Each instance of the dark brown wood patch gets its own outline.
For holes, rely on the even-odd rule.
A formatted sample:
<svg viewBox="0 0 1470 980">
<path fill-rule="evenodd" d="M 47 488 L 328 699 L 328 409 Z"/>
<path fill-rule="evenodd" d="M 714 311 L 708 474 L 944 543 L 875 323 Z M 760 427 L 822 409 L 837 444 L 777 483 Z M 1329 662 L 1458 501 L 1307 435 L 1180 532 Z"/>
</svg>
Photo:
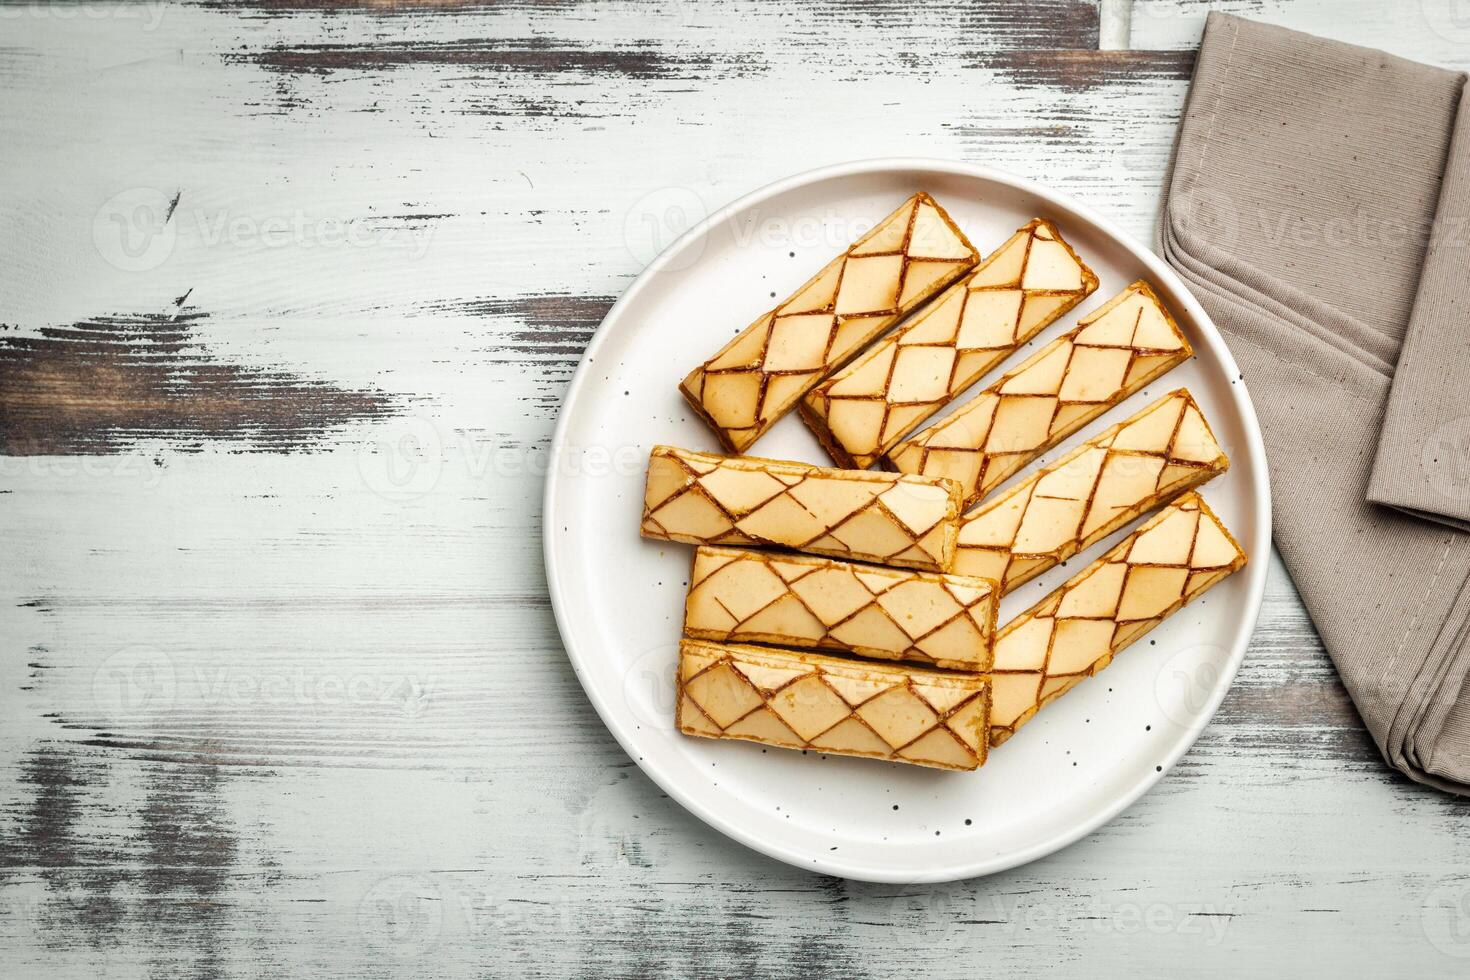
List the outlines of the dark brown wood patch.
<svg viewBox="0 0 1470 980">
<path fill-rule="evenodd" d="M 291 74 L 326 74 L 339 71 L 376 72 L 416 66 L 443 66 L 504 73 L 655 80 L 682 80 L 754 73 L 764 68 L 757 55 L 739 52 L 717 59 L 709 55 L 681 54 L 642 42 L 614 48 L 595 48 L 549 38 L 486 38 L 447 42 L 430 42 L 362 44 L 318 44 L 271 47 L 229 59 L 250 62 L 272 71 Z"/>
<path fill-rule="evenodd" d="M 1187 80 L 1192 74 L 1196 54 L 1195 50 L 1167 51 L 1057 49 L 1053 50 L 1020 50 L 980 56 L 975 61 L 981 66 L 997 70 L 1019 87 L 1048 87 L 1077 92 L 1090 90 L 1101 86 L 1142 82 Z"/>
<path fill-rule="evenodd" d="M 457 310 L 479 316 L 517 320 L 522 326 L 495 333 L 495 353 L 500 360 L 516 359 L 504 355 L 520 355 L 561 360 L 574 365 L 579 362 L 587 344 L 617 298 L 609 295 L 582 295 L 563 293 L 548 293 L 505 298 L 486 299 L 458 305 Z"/>
<path fill-rule="evenodd" d="M 181 449 L 198 449 L 209 441 L 225 440 L 243 449 L 278 452 L 305 450 L 325 444 L 331 431 L 349 422 L 388 417 L 402 410 L 399 398 L 374 389 L 349 389 L 287 371 L 232 364 L 219 359 L 195 334 L 204 313 L 188 310 L 177 314 L 103 316 L 22 336 L 0 337 L 0 455 L 105 454 L 127 451 L 146 439 L 162 439 Z"/>
<path fill-rule="evenodd" d="M 908 37 L 916 28 L 916 14 L 974 44 L 992 48 L 1097 48 L 1099 41 L 1099 0 L 1026 0 L 1022 2 L 997 2 L 990 0 L 805 0 L 789 8 L 793 25 L 821 25 L 839 21 L 860 23 L 874 30 L 898 31 Z M 202 5 L 238 14 L 244 11 L 263 16 L 289 17 L 301 14 L 335 14 L 380 17 L 417 17 L 439 14 L 519 15 L 534 19 L 539 15 L 563 14 L 594 5 L 583 0 L 208 0 Z M 629 10 L 631 16 L 643 16 L 649 25 L 666 24 L 675 29 L 667 13 L 651 6 L 644 11 Z M 812 37 L 806 43 L 820 43 L 820 37 Z"/>
</svg>

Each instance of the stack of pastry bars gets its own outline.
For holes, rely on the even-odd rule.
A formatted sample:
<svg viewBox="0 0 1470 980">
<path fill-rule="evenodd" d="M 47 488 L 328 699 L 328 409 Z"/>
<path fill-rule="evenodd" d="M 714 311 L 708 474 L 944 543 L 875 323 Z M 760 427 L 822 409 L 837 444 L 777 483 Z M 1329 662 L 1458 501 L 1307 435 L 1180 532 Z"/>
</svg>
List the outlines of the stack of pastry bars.
<svg viewBox="0 0 1470 980">
<path fill-rule="evenodd" d="M 1245 553 L 1193 489 L 1226 470 L 1229 462 L 1190 392 L 1176 389 L 994 496 L 992 492 L 1050 449 L 1192 355 L 1190 344 L 1160 297 L 1144 280 L 1133 283 L 932 426 L 920 427 L 1098 289 L 1098 278 L 1052 223 L 1036 218 L 983 260 L 941 206 L 922 192 L 911 198 L 794 293 L 691 372 L 680 389 L 728 450 L 742 454 L 783 415 L 796 408 L 840 468 L 657 446 L 650 457 L 642 526 L 644 536 L 696 544 L 677 675 L 677 726 L 683 733 L 971 771 L 1045 704 L 1107 665 L 1117 653 L 1245 563 Z M 1156 509 L 1160 512 L 1026 612 L 997 629 L 1000 597 Z"/>
</svg>

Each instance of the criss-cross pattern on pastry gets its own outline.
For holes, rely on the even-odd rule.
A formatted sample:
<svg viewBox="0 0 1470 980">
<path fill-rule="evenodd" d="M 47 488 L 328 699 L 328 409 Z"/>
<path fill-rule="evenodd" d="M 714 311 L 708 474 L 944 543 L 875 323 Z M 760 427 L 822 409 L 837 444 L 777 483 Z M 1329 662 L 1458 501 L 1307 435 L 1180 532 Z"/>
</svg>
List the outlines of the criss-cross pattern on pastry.
<svg viewBox="0 0 1470 980">
<path fill-rule="evenodd" d="M 724 446 L 734 453 L 746 450 L 811 388 L 883 332 L 975 265 L 979 254 L 940 206 L 928 195 L 919 192 L 779 305 L 766 313 L 685 378 L 679 388 L 694 409 L 712 426 Z"/>
<path fill-rule="evenodd" d="M 1178 388 L 996 497 L 962 519 L 953 572 L 997 580 L 1005 594 L 1097 542 L 1134 519 L 1226 471 L 1229 462 L 1190 393 Z"/>
<path fill-rule="evenodd" d="M 991 745 L 1000 745 L 1044 705 L 1107 666 L 1118 653 L 1189 602 L 1245 564 L 1247 555 L 1197 494 L 1189 492 L 1078 575 L 1002 628 L 996 636 L 992 677 L 994 702 L 991 723 Z"/>
<path fill-rule="evenodd" d="M 1190 356 L 1193 350 L 1176 323 L 1147 282 L 1138 281 L 1064 335 L 1004 376 L 950 416 L 891 450 L 887 458 L 900 472 L 948 477 L 961 484 L 966 508 L 975 503 L 1041 453 Z"/>
<path fill-rule="evenodd" d="M 799 405 L 802 416 L 840 466 L 867 468 L 911 430 L 962 393 L 1022 345 L 1073 308 L 1097 288 L 1098 279 L 1049 222 L 1037 218 L 1019 230 L 993 254 L 904 326 L 861 354 L 852 363 L 813 389 Z"/>
<path fill-rule="evenodd" d="M 941 571 L 952 561 L 959 509 L 958 490 L 950 481 L 933 478 L 844 471 L 749 457 L 728 457 L 660 446 L 654 448 L 650 458 L 642 524 L 644 536 L 701 544 L 776 546 L 855 560 Z"/>
<path fill-rule="evenodd" d="M 710 640 L 767 643 L 783 646 L 839 649 L 882 659 L 914 660 L 960 670 L 986 670 L 990 667 L 990 644 L 997 610 L 992 583 L 982 579 L 856 564 L 821 558 L 705 546 L 696 550 L 684 623 L 686 635 Z"/>
<path fill-rule="evenodd" d="M 973 770 L 985 762 L 990 691 L 984 674 L 945 672 L 844 660 L 813 654 L 686 640 L 681 644 L 676 719 L 678 730 L 690 735 L 750 740 L 783 747 L 862 756 L 949 769 Z"/>
</svg>

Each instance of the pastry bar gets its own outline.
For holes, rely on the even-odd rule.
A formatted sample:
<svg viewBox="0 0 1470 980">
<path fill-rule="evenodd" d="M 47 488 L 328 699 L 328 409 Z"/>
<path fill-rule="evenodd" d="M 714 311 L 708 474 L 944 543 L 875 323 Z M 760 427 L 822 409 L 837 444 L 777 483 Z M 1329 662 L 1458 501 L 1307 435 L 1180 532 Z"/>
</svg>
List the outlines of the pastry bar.
<svg viewBox="0 0 1470 980">
<path fill-rule="evenodd" d="M 974 578 L 848 563 L 815 557 L 707 546 L 696 549 L 685 611 L 684 633 L 705 640 L 765 643 L 788 647 L 836 649 L 878 659 L 919 661 L 946 668 L 976 671 L 989 670 L 997 606 L 993 582 Z"/>
<path fill-rule="evenodd" d="M 1154 379 L 1186 360 L 1193 351 L 1173 318 L 1148 284 L 1140 280 L 1080 322 L 1078 327 L 1041 350 L 941 422 L 895 447 L 886 457 L 900 472 L 948 477 L 961 483 L 968 508 L 1031 460 Z"/>
<path fill-rule="evenodd" d="M 1047 703 L 1108 665 L 1113 656 L 1209 588 L 1243 566 L 1248 557 L 1198 495 L 1189 492 L 1041 602 L 1006 625 L 997 635 L 994 652 L 991 745 L 1000 745 Z"/>
<path fill-rule="evenodd" d="M 1036 334 L 1075 307 L 1098 287 L 1098 279 L 1049 222 L 1037 218 L 1024 226 L 984 262 L 905 325 L 863 353 L 849 365 L 811 391 L 799 404 L 801 415 L 839 465 L 867 469 L 914 428 L 954 399 Z"/>
<path fill-rule="evenodd" d="M 873 472 L 840 470 L 750 457 L 729 457 L 656 445 L 650 457 L 642 522 L 643 536 L 687 543 L 779 547 L 848 559 L 939 571 L 952 562 L 959 515 L 959 491 L 953 482 L 944 479 Z"/>
<path fill-rule="evenodd" d="M 873 340 L 973 267 L 980 256 L 960 230 L 929 194 L 915 194 L 776 308 L 767 312 L 686 377 L 679 388 L 695 410 L 713 428 L 724 446 L 732 452 L 744 451 L 797 403 L 801 396 Z M 723 311 L 717 306 L 709 311 L 717 320 Z"/>
<path fill-rule="evenodd" d="M 684 734 L 706 737 L 748 740 L 776 746 L 874 758 L 948 769 L 973 770 L 985 763 L 990 689 L 986 676 L 849 660 L 810 653 L 685 639 L 681 644 L 677 678 L 676 725 Z"/>
<path fill-rule="evenodd" d="M 1104 432 L 961 519 L 953 572 L 998 580 L 1003 595 L 1080 552 L 1145 513 L 1226 471 L 1229 462 L 1189 391 L 1179 388 Z"/>
</svg>

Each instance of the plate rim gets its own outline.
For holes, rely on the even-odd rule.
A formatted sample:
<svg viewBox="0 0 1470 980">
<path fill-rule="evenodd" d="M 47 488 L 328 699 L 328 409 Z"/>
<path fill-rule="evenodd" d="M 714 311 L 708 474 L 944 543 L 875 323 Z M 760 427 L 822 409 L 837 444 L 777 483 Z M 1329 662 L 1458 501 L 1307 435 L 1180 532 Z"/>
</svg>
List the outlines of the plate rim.
<svg viewBox="0 0 1470 980">
<path fill-rule="evenodd" d="M 1193 746 L 1233 685 L 1255 631 L 1264 596 L 1271 545 L 1272 525 L 1268 462 L 1258 419 L 1244 379 L 1231 387 L 1250 456 L 1260 465 L 1250 486 L 1258 527 L 1250 546 L 1247 600 L 1239 630 L 1209 704 L 1198 714 L 1156 769 L 1148 769 L 1111 803 L 1059 833 L 1012 853 L 982 856 L 935 871 L 900 873 L 894 869 L 799 852 L 748 830 L 685 791 L 682 784 L 637 753 L 630 733 L 581 669 L 581 657 L 568 640 L 568 612 L 554 545 L 554 506 L 561 484 L 561 468 L 550 465 L 542 495 L 542 548 L 549 598 L 563 649 L 586 696 L 622 749 L 657 786 L 702 822 L 743 845 L 794 867 L 860 881 L 897 884 L 935 883 L 976 878 L 1019 867 L 1063 849 L 1103 827 L 1154 787 Z M 562 450 L 569 418 L 590 374 L 589 364 L 608 335 L 602 328 L 632 302 L 685 249 L 740 212 L 801 187 L 864 174 L 925 170 L 1000 184 L 1045 200 L 1080 217 L 1127 248 L 1181 302 L 1224 368 L 1240 376 L 1239 368 L 1220 331 L 1181 278 L 1162 258 L 1112 221 L 1069 195 L 1022 176 L 985 165 L 928 157 L 880 157 L 843 162 L 810 169 L 770 182 L 721 207 L 678 237 L 647 265 L 611 306 L 590 339 L 562 398 L 549 449 L 551 460 Z"/>
</svg>

